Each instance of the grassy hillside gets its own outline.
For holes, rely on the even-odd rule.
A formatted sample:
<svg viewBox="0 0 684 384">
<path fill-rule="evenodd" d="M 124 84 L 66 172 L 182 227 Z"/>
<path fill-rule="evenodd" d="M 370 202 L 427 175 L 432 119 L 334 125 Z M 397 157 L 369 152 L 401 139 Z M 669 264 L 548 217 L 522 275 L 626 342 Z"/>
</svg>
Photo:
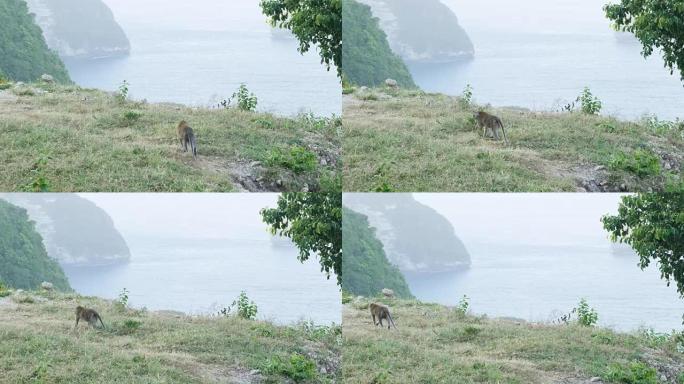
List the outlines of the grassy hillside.
<svg viewBox="0 0 684 384">
<path fill-rule="evenodd" d="M 28 292 L 0 299 L 0 383 L 211 383 L 331 383 L 340 375 L 340 327 L 327 328 L 306 326 L 277 326 L 268 322 L 246 320 L 234 317 L 203 317 L 122 309 L 120 305 L 94 298 L 60 294 Z M 74 331 L 74 309 L 78 304 L 95 308 L 103 318 L 106 328 L 102 330 L 81 325 Z"/>
<path fill-rule="evenodd" d="M 357 85 L 368 86 L 382 85 L 387 78 L 395 79 L 401 86 L 414 88 L 416 86 L 404 62 L 391 50 L 385 33 L 379 27 L 377 18 L 374 18 L 369 7 L 354 0 L 343 0 L 343 72 L 345 80 Z"/>
<path fill-rule="evenodd" d="M 43 74 L 50 74 L 59 82 L 71 82 L 68 73 L 57 54 L 49 50 L 41 30 L 35 23 L 33 18 L 29 13 L 28 8 L 24 0 L 3 0 L 0 4 L 0 73 L 17 81 L 35 81 Z"/>
<path fill-rule="evenodd" d="M 344 305 L 343 316 L 343 383 L 453 383 L 568 384 L 613 383 L 648 384 L 684 382 L 684 355 L 677 351 L 676 337 L 645 332 L 630 334 L 617 333 L 610 330 L 576 325 L 552 325 L 529 323 L 514 320 L 490 319 L 463 314 L 452 308 L 413 301 L 383 299 L 391 308 L 397 329 L 388 330 L 373 325 L 368 309 L 368 300 L 355 301 Z"/>
<path fill-rule="evenodd" d="M 391 264 L 388 260 L 383 249 L 383 244 L 375 237 L 375 229 L 370 227 L 367 217 L 344 207 L 343 212 L 343 262 L 342 285 L 343 290 L 352 294 L 369 296 L 378 294 L 384 288 L 392 289 L 398 297 L 408 298 L 412 297 L 408 286 L 403 276 L 397 267 Z"/>
<path fill-rule="evenodd" d="M 466 107 L 459 98 L 407 90 L 373 89 L 365 92 L 358 90 L 343 97 L 344 126 L 344 191 L 394 190 L 399 191 L 488 191 L 642 191 L 661 188 L 667 178 L 681 178 L 684 171 L 684 124 L 654 121 L 631 122 L 576 112 L 554 113 L 512 108 L 484 108 L 502 118 L 510 143 L 507 147 L 501 142 L 481 138 L 481 133 L 476 127 L 471 112 L 479 106 Z"/>
<path fill-rule="evenodd" d="M 46 281 L 52 283 L 56 289 L 65 290 L 71 290 L 67 279 L 58 263 L 49 257 L 44 246 L 40 234 L 36 231 L 34 223 L 30 221 L 26 210 L 0 199 L 0 282 L 15 288 L 30 289 L 37 289 L 42 282 Z"/>
<path fill-rule="evenodd" d="M 37 85 L 15 87 L 0 94 L 0 133 L 4 139 L 0 147 L 0 161 L 5 169 L 0 175 L 0 190 L 9 191 L 45 190 L 52 191 L 248 191 L 314 190 L 339 188 L 340 120 L 307 116 L 288 118 L 233 109 L 203 109 L 171 104 L 149 104 L 145 102 L 123 101 L 110 93 L 71 86 Z M 176 126 L 181 119 L 186 119 L 196 132 L 199 158 L 193 161 L 190 154 L 181 152 L 176 135 Z"/>
</svg>

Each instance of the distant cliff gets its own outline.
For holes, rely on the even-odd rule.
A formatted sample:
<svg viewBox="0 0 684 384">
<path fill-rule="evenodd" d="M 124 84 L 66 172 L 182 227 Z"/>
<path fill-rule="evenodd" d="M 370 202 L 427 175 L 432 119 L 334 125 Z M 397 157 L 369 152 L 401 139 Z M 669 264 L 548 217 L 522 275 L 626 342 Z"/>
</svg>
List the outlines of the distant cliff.
<svg viewBox="0 0 684 384">
<path fill-rule="evenodd" d="M 29 289 L 37 289 L 43 281 L 51 282 L 55 288 L 61 290 L 71 290 L 68 281 L 58 263 L 48 257 L 40 235 L 36 230 L 33 222 L 29 220 L 26 210 L 11 204 L 0 199 L 0 281 L 14 288 Z"/>
<path fill-rule="evenodd" d="M 26 0 L 31 12 L 35 14 L 36 23 L 41 27 L 48 46 L 63 58 L 97 58 L 127 55 L 130 51 L 130 43 L 122 28 L 116 21 L 112 12 L 102 0 Z"/>
<path fill-rule="evenodd" d="M 392 289 L 397 297 L 411 298 L 412 296 L 405 280 L 398 268 L 389 262 L 383 249 L 383 245 L 376 237 L 374 228 L 369 227 L 368 218 L 345 207 L 343 211 L 343 250 L 342 287 L 344 291 L 357 295 L 370 296 L 378 295 L 383 288 Z"/>
<path fill-rule="evenodd" d="M 64 65 L 58 56 L 48 48 L 39 28 L 35 23 L 28 10 L 23 0 L 1 0 L 0 5 L 0 77 L 8 77 L 16 81 L 22 81 L 26 82 L 35 81 L 44 74 L 52 75 L 56 81 L 67 83 L 71 81 Z"/>
<path fill-rule="evenodd" d="M 436 272 L 452 270 L 468 266 L 470 262 L 470 256 L 461 240 L 455 235 L 453 227 L 449 221 L 433 209 L 418 202 L 408 193 L 401 194 L 395 193 L 376 193 L 374 194 L 345 194 L 343 204 L 348 207 L 367 216 L 371 226 L 377 229 L 377 237 L 382 241 L 388 258 L 391 263 L 397 265 L 403 272 Z"/>
<path fill-rule="evenodd" d="M 374 16 L 379 18 L 381 27 L 387 35 L 392 50 L 399 55 L 406 61 L 423 62 L 447 62 L 470 57 L 474 54 L 474 47 L 469 37 L 465 31 L 459 24 L 456 15 L 445 5 L 438 0 L 358 0 L 370 6 Z"/>
<path fill-rule="evenodd" d="M 75 194 L 5 194 L 0 197 L 26 209 L 32 220 L 36 222 L 36 228 L 43 238 L 48 255 L 63 265 L 79 265 L 88 266 L 109 265 L 128 262 L 130 258 L 130 251 L 124 239 L 114 226 L 112 221 L 108 214 L 93 203 Z"/>
</svg>

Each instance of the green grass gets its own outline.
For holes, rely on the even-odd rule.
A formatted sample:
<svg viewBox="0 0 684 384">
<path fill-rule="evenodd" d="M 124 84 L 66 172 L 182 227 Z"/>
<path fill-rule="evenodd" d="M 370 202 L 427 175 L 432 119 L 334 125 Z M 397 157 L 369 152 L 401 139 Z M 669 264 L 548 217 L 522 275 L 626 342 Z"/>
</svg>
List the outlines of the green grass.
<svg viewBox="0 0 684 384">
<path fill-rule="evenodd" d="M 238 190 L 265 191 L 339 189 L 340 161 L 340 118 L 319 118 L 306 115 L 290 118 L 231 109 L 194 108 L 170 104 L 154 104 L 132 101 L 120 102 L 110 93 L 71 86 L 33 84 L 4 91 L 0 94 L 0 163 L 4 169 L 0 176 L 0 191 L 153 191 L 231 191 Z M 176 136 L 176 125 L 184 118 L 196 132 L 199 158 L 193 161 L 190 154 L 182 152 Z M 273 162 L 273 153 L 292 154 L 298 157 Z"/>
<path fill-rule="evenodd" d="M 654 338 L 652 333 L 636 332 L 632 334 L 616 333 L 611 330 L 577 325 L 555 325 L 463 315 L 455 308 L 409 300 L 377 298 L 371 300 L 383 302 L 390 306 L 397 329 L 388 330 L 373 325 L 368 309 L 369 299 L 352 300 L 343 307 L 343 383 L 518 383 L 522 384 L 545 383 L 587 383 L 591 377 L 601 377 L 605 383 L 649 383 L 656 369 L 667 373 L 668 382 L 677 382 L 671 371 L 684 372 L 684 354 L 677 352 L 677 341 L 675 335 L 665 335 Z M 622 381 L 625 377 L 634 381 Z"/>
<path fill-rule="evenodd" d="M 661 188 L 668 178 L 681 178 L 684 171 L 684 125 L 647 120 L 639 122 L 620 121 L 611 117 L 589 115 L 578 112 L 553 113 L 511 108 L 484 108 L 502 118 L 511 145 L 483 138 L 472 117 L 472 111 L 455 97 L 412 90 L 390 90 L 377 88 L 364 91 L 356 90 L 343 97 L 344 133 L 343 137 L 344 159 L 343 181 L 345 191 L 457 192 L 462 191 L 510 192 L 517 191 L 578 191 L 587 189 L 586 183 L 599 185 L 601 191 L 642 191 Z"/>
<path fill-rule="evenodd" d="M 279 326 L 263 321 L 251 321 L 236 317 L 210 316 L 184 316 L 177 314 L 117 309 L 111 301 L 71 294 L 29 292 L 0 300 L 0 383 L 209 383 L 224 382 L 249 383 L 253 382 L 276 383 L 288 382 L 307 383 L 331 383 L 340 378 L 341 331 L 339 326 L 327 327 L 316 327 L 306 323 L 289 326 Z M 78 304 L 94 308 L 100 312 L 106 327 L 102 329 L 93 329 L 82 323 L 74 331 L 74 309 Z M 34 297 L 28 302 L 24 297 Z"/>
</svg>

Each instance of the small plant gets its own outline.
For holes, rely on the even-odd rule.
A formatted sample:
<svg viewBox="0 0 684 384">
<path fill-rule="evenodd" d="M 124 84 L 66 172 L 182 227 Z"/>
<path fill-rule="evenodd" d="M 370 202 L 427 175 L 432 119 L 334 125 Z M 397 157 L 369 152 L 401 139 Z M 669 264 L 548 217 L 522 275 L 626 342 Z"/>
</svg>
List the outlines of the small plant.
<svg viewBox="0 0 684 384">
<path fill-rule="evenodd" d="M 298 174 L 305 172 L 310 172 L 315 170 L 317 166 L 317 155 L 302 146 L 293 146 L 289 151 L 278 148 L 272 149 L 266 161 L 269 166 L 280 166 L 291 170 Z"/>
<path fill-rule="evenodd" d="M 628 364 L 613 363 L 607 368 L 603 377 L 606 381 L 627 384 L 658 384 L 657 371 L 653 368 L 641 362 L 634 361 Z"/>
<path fill-rule="evenodd" d="M 118 86 L 118 91 L 115 96 L 118 102 L 122 104 L 126 101 L 128 97 L 129 87 L 129 83 L 125 80 Z"/>
<path fill-rule="evenodd" d="M 382 181 L 374 190 L 374 192 L 385 193 L 390 193 L 395 191 L 394 187 L 386 181 Z"/>
<path fill-rule="evenodd" d="M 580 301 L 576 311 L 577 312 L 578 322 L 580 325 L 589 327 L 593 326 L 597 323 L 598 319 L 598 313 L 594 308 L 590 308 L 585 298 L 582 298 Z"/>
<path fill-rule="evenodd" d="M 140 119 L 142 115 L 142 113 L 135 111 L 126 111 L 123 117 L 125 122 L 128 123 L 133 123 Z"/>
<path fill-rule="evenodd" d="M 258 101 L 257 97 L 247 89 L 246 85 L 244 83 L 240 85 L 237 91 L 233 93 L 230 100 L 237 99 L 237 107 L 242 110 L 247 111 L 255 111 Z M 229 100 L 228 104 L 231 102 Z"/>
<path fill-rule="evenodd" d="M 128 319 L 124 321 L 123 326 L 124 329 L 129 332 L 132 332 L 138 329 L 139 329 L 142 324 L 142 322 L 136 320 Z"/>
<path fill-rule="evenodd" d="M 599 113 L 602 107 L 602 103 L 598 98 L 593 95 L 588 87 L 585 87 L 582 93 L 578 97 L 576 101 L 580 103 L 581 111 L 586 114 L 595 115 Z"/>
<path fill-rule="evenodd" d="M 638 149 L 629 154 L 621 151 L 616 153 L 609 162 L 609 167 L 614 170 L 620 170 L 632 173 L 641 178 L 658 175 L 661 173 L 661 166 L 659 157 L 650 151 L 645 149 Z"/>
<path fill-rule="evenodd" d="M 126 309 L 128 307 L 129 295 L 130 292 L 125 288 L 123 288 L 123 289 L 118 296 L 118 298 L 115 302 L 115 305 L 118 309 L 122 311 Z"/>
<path fill-rule="evenodd" d="M 456 306 L 456 310 L 459 314 L 463 315 L 467 314 L 469 307 L 469 298 L 465 295 L 463 295 L 463 296 L 459 301 L 458 305 Z"/>
<path fill-rule="evenodd" d="M 464 109 L 469 108 L 472 104 L 473 90 L 472 86 L 468 83 L 462 92 L 462 95 L 460 100 L 461 104 Z"/>
<path fill-rule="evenodd" d="M 684 122 L 680 121 L 678 118 L 673 121 L 663 120 L 659 120 L 656 115 L 652 115 L 643 118 L 643 123 L 648 130 L 657 135 L 664 135 L 673 132 L 678 133 L 680 138 L 684 139 Z"/>
<path fill-rule="evenodd" d="M 23 190 L 27 192 L 49 192 L 50 186 L 47 178 L 45 174 L 45 169 L 48 163 L 48 157 L 44 156 L 36 161 L 30 171 L 31 181 L 24 186 Z"/>
<path fill-rule="evenodd" d="M 261 118 L 259 118 L 252 121 L 259 126 L 259 127 L 268 129 L 272 129 L 274 125 L 273 122 L 273 121 L 267 119 Z"/>
<path fill-rule="evenodd" d="M 0 282 L 0 298 L 6 297 L 10 295 L 11 293 L 5 284 L 1 281 Z"/>
<path fill-rule="evenodd" d="M 7 78 L 0 73 L 0 90 L 5 90 L 11 88 L 12 84 L 9 82 Z"/>
<path fill-rule="evenodd" d="M 294 352 L 287 361 L 277 356 L 276 356 L 268 360 L 263 370 L 268 373 L 283 375 L 290 378 L 296 383 L 298 383 L 315 379 L 317 375 L 316 364 L 310 359 L 303 355 Z"/>
<path fill-rule="evenodd" d="M 237 315 L 245 319 L 252 320 L 256 318 L 258 308 L 255 302 L 250 301 L 245 291 L 241 291 L 241 292 L 237 299 L 233 301 L 227 312 L 230 312 L 233 308 L 237 307 Z"/>
</svg>

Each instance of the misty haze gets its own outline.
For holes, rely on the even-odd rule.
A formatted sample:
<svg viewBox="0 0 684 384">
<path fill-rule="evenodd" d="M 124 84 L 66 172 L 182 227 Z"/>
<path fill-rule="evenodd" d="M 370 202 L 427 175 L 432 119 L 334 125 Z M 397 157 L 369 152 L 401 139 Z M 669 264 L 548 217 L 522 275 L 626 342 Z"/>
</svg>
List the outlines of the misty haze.
<svg viewBox="0 0 684 384">
<path fill-rule="evenodd" d="M 601 7 L 609 1 L 582 0 L 530 1 L 512 3 L 505 0 L 466 1 L 456 0 L 442 0 L 457 16 L 460 24 L 472 40 L 475 53 L 473 59 L 441 64 L 407 63 L 418 86 L 426 91 L 460 95 L 468 82 L 473 86 L 476 101 L 483 104 L 490 103 L 495 106 L 518 106 L 541 110 L 556 110 L 574 99 L 586 85 L 605 103 L 602 113 L 633 119 L 645 113 L 655 114 L 662 119 L 681 118 L 684 107 L 684 91 L 676 71 L 672 76 L 664 67 L 658 51 L 647 59 L 642 58 L 640 44 L 632 35 L 614 32 Z"/>
<path fill-rule="evenodd" d="M 667 287 L 654 263 L 643 272 L 637 265 L 638 257 L 628 246 L 612 244 L 600 221 L 603 215 L 617 213 L 620 194 L 412 194 L 417 201 L 433 209 L 451 223 L 454 234 L 464 243 L 471 265 L 458 269 L 444 267 L 442 272 L 434 268 L 428 273 L 412 270 L 399 260 L 398 264 L 408 283 L 412 294 L 422 301 L 454 305 L 465 295 L 469 296 L 472 312 L 493 317 L 513 317 L 533 321 L 550 322 L 569 312 L 583 297 L 599 312 L 599 325 L 630 332 L 644 325 L 663 332 L 681 328 L 684 303 L 678 296 L 675 286 Z M 384 229 L 377 234 L 384 244 L 388 259 L 397 265 L 397 247 Z M 384 222 L 372 217 L 379 211 L 377 205 L 369 216 L 371 225 Z M 434 242 L 443 241 L 441 237 L 428 240 Z M 462 252 L 452 247 L 451 252 Z M 345 205 L 352 201 L 346 198 Z"/>
<path fill-rule="evenodd" d="M 275 30 L 268 25 L 257 0 L 223 2 L 212 0 L 192 1 L 161 1 L 105 0 L 130 41 L 130 55 L 116 58 L 94 59 L 64 59 L 71 76 L 78 85 L 114 91 L 124 79 L 130 83 L 130 96 L 135 99 L 146 99 L 151 102 L 172 102 L 198 106 L 212 106 L 229 97 L 243 82 L 259 99 L 258 109 L 282 115 L 291 115 L 301 112 L 310 112 L 324 116 L 341 113 L 340 85 L 333 67 L 329 72 L 320 63 L 320 59 L 315 48 L 302 56 L 297 52 L 298 42 L 287 30 Z"/>
<path fill-rule="evenodd" d="M 146 307 L 151 310 L 171 310 L 194 314 L 214 314 L 226 307 L 243 291 L 258 305 L 258 318 L 285 324 L 303 320 L 312 320 L 318 324 L 340 323 L 340 295 L 334 275 L 329 281 L 322 273 L 315 258 L 303 264 L 297 260 L 298 251 L 289 239 L 271 236 L 259 213 L 262 208 L 275 206 L 278 194 L 79 194 L 97 206 L 89 208 L 86 201 L 80 210 L 102 210 L 111 217 L 112 226 L 105 224 L 110 219 L 92 220 L 90 225 L 98 228 L 82 236 L 87 237 L 101 236 L 100 232 L 119 232 L 131 253 L 116 259 L 103 257 L 108 253 L 123 254 L 127 251 L 115 251 L 106 245 L 90 245 L 84 255 L 75 255 L 78 245 L 69 244 L 63 236 L 46 237 L 44 242 L 57 241 L 63 249 L 58 259 L 66 274 L 72 288 L 80 294 L 116 299 L 125 287 L 130 293 L 130 305 L 137 308 Z M 63 199 L 71 195 L 37 195 L 23 194 L 3 197 L 29 209 L 30 218 L 38 221 L 37 227 L 43 234 L 55 231 L 47 227 L 57 214 L 66 216 L 60 224 L 76 226 L 76 212 L 35 209 L 43 196 L 50 196 L 46 201 Z M 45 220 L 43 212 L 53 215 L 51 220 Z"/>
</svg>

